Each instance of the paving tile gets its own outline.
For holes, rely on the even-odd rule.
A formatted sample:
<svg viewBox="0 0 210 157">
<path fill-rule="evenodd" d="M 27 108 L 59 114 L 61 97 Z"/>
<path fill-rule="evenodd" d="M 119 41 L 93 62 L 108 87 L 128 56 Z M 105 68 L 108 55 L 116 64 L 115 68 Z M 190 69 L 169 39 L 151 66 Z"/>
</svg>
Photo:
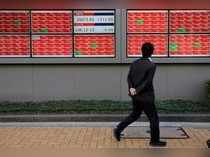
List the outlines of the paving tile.
<svg viewBox="0 0 210 157">
<path fill-rule="evenodd" d="M 122 139 L 119 143 L 114 139 L 112 135 L 112 128 L 81 128 L 83 127 L 77 128 L 45 128 L 0 128 L 0 150 L 8 148 L 49 148 L 47 147 L 54 148 L 99 148 L 97 149 L 104 148 L 151 148 L 149 145 L 149 139 Z M 190 137 L 189 139 L 167 139 L 167 148 L 206 148 L 206 142 L 210 137 L 210 130 L 206 129 L 184 128 L 187 133 Z"/>
</svg>

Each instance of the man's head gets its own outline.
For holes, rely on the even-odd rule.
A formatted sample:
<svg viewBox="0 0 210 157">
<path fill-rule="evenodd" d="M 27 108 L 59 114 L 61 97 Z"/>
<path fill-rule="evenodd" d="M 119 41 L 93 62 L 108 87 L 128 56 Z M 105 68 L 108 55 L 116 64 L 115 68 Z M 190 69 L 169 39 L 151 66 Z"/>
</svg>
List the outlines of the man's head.
<svg viewBox="0 0 210 157">
<path fill-rule="evenodd" d="M 153 55 L 154 48 L 153 44 L 152 44 L 148 42 L 147 42 L 143 44 L 141 49 L 142 53 L 142 56 L 146 58 L 151 57 L 152 53 Z"/>
</svg>

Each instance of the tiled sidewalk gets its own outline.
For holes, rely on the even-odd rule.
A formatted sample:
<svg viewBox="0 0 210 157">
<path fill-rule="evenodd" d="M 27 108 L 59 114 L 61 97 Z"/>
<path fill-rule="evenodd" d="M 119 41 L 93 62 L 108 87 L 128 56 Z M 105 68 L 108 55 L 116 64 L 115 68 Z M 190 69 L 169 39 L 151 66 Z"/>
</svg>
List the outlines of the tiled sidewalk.
<svg viewBox="0 0 210 157">
<path fill-rule="evenodd" d="M 0 149 L 15 148 L 47 148 L 51 147 L 55 148 L 150 148 L 149 144 L 149 139 L 124 139 L 120 142 L 118 142 L 113 138 L 112 133 L 112 128 L 88 128 L 90 127 L 84 128 L 64 128 L 66 127 L 55 128 L 44 127 L 38 128 L 17 128 L 0 128 Z M 210 138 L 210 130 L 206 129 L 185 128 L 185 132 L 186 131 L 190 137 L 189 139 L 167 139 L 168 144 L 166 148 L 206 148 L 206 140 Z"/>
</svg>

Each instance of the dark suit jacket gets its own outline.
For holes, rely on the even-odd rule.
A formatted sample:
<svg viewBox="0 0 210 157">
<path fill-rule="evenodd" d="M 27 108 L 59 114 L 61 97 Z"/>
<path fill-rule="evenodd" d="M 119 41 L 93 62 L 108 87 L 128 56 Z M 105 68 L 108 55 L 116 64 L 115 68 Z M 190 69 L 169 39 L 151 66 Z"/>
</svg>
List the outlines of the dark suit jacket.
<svg viewBox="0 0 210 157">
<path fill-rule="evenodd" d="M 137 93 L 136 97 L 137 96 L 144 97 L 148 97 L 149 94 L 150 98 L 152 97 L 150 96 L 154 97 L 154 90 L 153 83 L 153 79 L 156 69 L 156 65 L 148 58 L 140 58 L 132 63 L 130 67 L 127 79 L 129 89 L 131 88 L 135 88 Z"/>
</svg>

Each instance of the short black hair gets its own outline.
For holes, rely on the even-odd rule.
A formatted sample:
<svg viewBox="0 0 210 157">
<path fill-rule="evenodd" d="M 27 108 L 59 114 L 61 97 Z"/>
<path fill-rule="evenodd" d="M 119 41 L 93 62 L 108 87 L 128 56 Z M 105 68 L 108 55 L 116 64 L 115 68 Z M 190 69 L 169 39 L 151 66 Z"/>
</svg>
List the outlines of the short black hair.
<svg viewBox="0 0 210 157">
<path fill-rule="evenodd" d="M 154 49 L 154 45 L 152 44 L 153 43 L 147 42 L 143 44 L 141 48 L 143 58 L 144 57 L 151 57 L 151 56 L 153 53 Z"/>
</svg>

